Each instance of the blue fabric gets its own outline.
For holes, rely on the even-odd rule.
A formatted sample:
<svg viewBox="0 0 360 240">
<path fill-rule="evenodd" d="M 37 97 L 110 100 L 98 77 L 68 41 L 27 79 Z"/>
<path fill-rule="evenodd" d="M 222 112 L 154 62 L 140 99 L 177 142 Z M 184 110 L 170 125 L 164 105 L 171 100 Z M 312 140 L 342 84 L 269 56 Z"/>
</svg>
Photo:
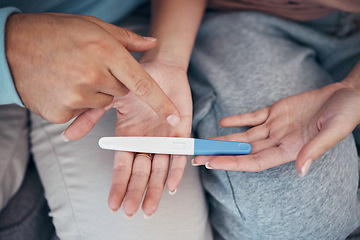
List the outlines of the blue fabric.
<svg viewBox="0 0 360 240">
<path fill-rule="evenodd" d="M 100 1 L 96 0 L 84 0 L 80 1 L 64 0 L 4 0 L 0 2 L 0 76 L 1 74 L 0 82 L 0 105 L 9 104 L 14 103 L 23 106 L 22 102 L 15 88 L 11 74 L 6 60 L 4 36 L 5 24 L 9 15 L 20 12 L 27 13 L 52 12 L 56 12 L 76 14 L 95 16 L 109 23 L 115 23 L 131 12 L 135 8 L 147 0 L 125 0 L 121 1 L 117 0 L 104 0 Z"/>
<path fill-rule="evenodd" d="M 8 16 L 19 11 L 17 8 L 9 7 L 0 9 L 0 32 L 1 36 L 0 41 L 0 75 L 1 73 L 0 82 L 0 104 L 7 104 L 14 103 L 22 106 L 22 103 L 16 91 L 8 65 L 5 53 L 5 41 L 4 37 L 5 25 L 6 20 Z"/>
</svg>

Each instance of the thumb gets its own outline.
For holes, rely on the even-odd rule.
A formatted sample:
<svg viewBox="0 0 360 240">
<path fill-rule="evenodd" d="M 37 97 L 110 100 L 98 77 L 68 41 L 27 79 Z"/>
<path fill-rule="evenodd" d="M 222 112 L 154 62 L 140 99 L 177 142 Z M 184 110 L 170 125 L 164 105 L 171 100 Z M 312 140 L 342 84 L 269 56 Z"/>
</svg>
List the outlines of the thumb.
<svg viewBox="0 0 360 240">
<path fill-rule="evenodd" d="M 102 108 L 90 109 L 84 112 L 77 117 L 67 128 L 62 134 L 63 139 L 66 141 L 73 140 L 77 140 L 83 137 L 91 131 L 91 130 L 104 114 L 108 108 L 107 106 L 106 108 Z"/>
<path fill-rule="evenodd" d="M 347 137 L 348 132 L 331 124 L 326 127 L 322 128 L 318 134 L 313 137 L 310 141 L 305 144 L 299 153 L 296 161 L 295 165 L 300 177 L 305 176 L 309 170 L 312 162 L 321 157 L 324 153 L 335 145 L 339 142 Z"/>
</svg>

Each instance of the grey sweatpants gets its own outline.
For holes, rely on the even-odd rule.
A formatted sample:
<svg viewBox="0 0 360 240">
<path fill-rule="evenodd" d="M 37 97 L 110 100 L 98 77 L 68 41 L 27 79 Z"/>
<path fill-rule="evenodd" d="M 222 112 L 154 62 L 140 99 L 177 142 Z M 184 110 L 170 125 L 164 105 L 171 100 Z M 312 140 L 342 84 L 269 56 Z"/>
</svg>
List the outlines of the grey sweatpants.
<svg viewBox="0 0 360 240">
<path fill-rule="evenodd" d="M 207 15 L 198 37 L 190 68 L 192 89 L 194 98 L 194 131 L 199 138 L 208 138 L 246 130 L 241 128 L 218 128 L 218 122 L 222 117 L 253 111 L 270 105 L 282 98 L 305 91 L 315 89 L 342 79 L 360 58 L 360 33 L 350 34 L 353 15 L 337 12 L 323 19 L 304 23 L 298 23 L 255 12 L 239 12 L 235 13 L 213 13 Z M 299 178 L 293 162 L 260 172 L 242 172 L 202 169 L 202 180 L 210 206 L 210 219 L 217 239 L 259 239 L 287 240 L 292 239 L 316 240 L 345 239 L 359 224 L 360 212 L 358 194 L 358 155 L 354 139 L 352 135 L 331 149 L 312 165 L 309 173 L 303 178 Z"/>
</svg>

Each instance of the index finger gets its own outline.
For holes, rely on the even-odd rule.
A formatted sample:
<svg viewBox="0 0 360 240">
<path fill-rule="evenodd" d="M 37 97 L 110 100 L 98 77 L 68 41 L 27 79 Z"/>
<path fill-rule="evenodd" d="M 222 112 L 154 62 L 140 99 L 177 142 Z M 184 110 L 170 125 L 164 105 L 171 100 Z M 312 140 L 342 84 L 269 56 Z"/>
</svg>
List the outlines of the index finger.
<svg viewBox="0 0 360 240">
<path fill-rule="evenodd" d="M 167 121 L 171 126 L 177 126 L 180 122 L 180 114 L 175 105 L 156 82 L 130 54 L 124 47 L 119 44 L 117 48 L 119 50 L 113 54 L 113 59 L 109 61 L 108 66 L 111 73 L 131 91 L 143 101 L 149 105 L 159 116 L 161 118 Z"/>
<path fill-rule="evenodd" d="M 220 156 L 196 156 L 196 164 L 206 164 L 206 167 L 210 169 L 217 169 L 233 171 L 237 171 L 258 172 L 281 165 L 282 164 L 293 161 L 294 157 L 288 155 L 282 148 L 278 147 L 273 147 L 261 151 L 257 153 L 248 155 Z"/>
</svg>

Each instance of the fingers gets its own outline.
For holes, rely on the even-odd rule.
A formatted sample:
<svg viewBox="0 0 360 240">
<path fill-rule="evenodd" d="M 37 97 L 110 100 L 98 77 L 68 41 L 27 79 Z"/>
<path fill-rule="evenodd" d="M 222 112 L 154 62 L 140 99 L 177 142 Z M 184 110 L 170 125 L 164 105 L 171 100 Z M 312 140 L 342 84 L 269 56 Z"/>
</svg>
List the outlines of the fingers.
<svg viewBox="0 0 360 240">
<path fill-rule="evenodd" d="M 120 81 L 131 91 L 142 100 L 146 103 L 163 119 L 173 126 L 177 126 L 180 122 L 180 114 L 178 110 L 174 104 L 155 81 L 141 66 L 127 51 L 123 51 L 114 53 L 115 61 L 109 61 L 109 68 L 112 74 Z M 119 68 L 119 66 L 127 66 L 125 67 Z"/>
<path fill-rule="evenodd" d="M 212 139 L 217 140 L 233 141 L 246 142 L 252 142 L 268 138 L 270 133 L 268 128 L 265 126 L 261 125 L 261 126 L 254 127 L 244 132 L 236 133 L 214 138 Z"/>
<path fill-rule="evenodd" d="M 168 188 L 170 194 L 175 194 L 179 184 L 183 176 L 187 160 L 188 157 L 187 156 L 179 155 L 172 155 L 172 160 L 171 164 L 170 171 L 167 182 L 166 181 L 167 190 Z"/>
<path fill-rule="evenodd" d="M 220 126 L 223 127 L 231 127 L 250 126 L 256 126 L 261 124 L 265 122 L 269 115 L 269 108 L 264 108 L 254 112 L 237 115 L 226 117 L 220 120 Z"/>
<path fill-rule="evenodd" d="M 81 138 L 91 131 L 91 130 L 104 114 L 106 112 L 106 108 L 98 108 L 96 109 L 90 109 L 84 112 L 77 117 L 67 128 L 62 134 L 63 138 L 66 140 L 76 140 Z"/>
<path fill-rule="evenodd" d="M 312 163 L 314 161 L 320 157 L 328 150 L 339 142 L 347 137 L 350 131 L 344 131 L 343 127 L 336 127 L 344 125 L 341 123 L 336 124 L 330 124 L 326 127 L 321 129 L 321 131 L 305 144 L 299 153 L 296 161 L 296 165 L 295 165 L 300 177 L 305 176 L 309 170 Z"/>
<path fill-rule="evenodd" d="M 286 151 L 280 147 L 271 147 L 273 148 L 266 149 L 255 154 L 246 155 L 228 156 L 196 156 L 193 162 L 197 165 L 205 165 L 209 169 L 217 169 L 233 171 L 238 171 L 257 172 L 261 171 L 289 162 L 293 160 L 292 156 L 289 156 Z"/>
<path fill-rule="evenodd" d="M 158 41 L 154 38 L 150 37 L 143 37 L 127 29 L 116 26 L 112 24 L 107 23 L 95 17 L 89 16 L 83 16 L 83 17 L 92 22 L 100 26 L 106 31 L 110 34 L 119 42 L 129 51 L 135 52 L 146 51 L 151 49 L 155 47 L 157 42 Z"/>
<path fill-rule="evenodd" d="M 165 182 L 167 178 L 169 167 L 169 155 L 155 155 L 152 161 L 148 158 L 140 154 L 136 155 L 134 160 L 134 153 L 117 151 L 115 155 L 113 176 L 108 203 L 110 207 L 113 211 L 117 211 L 123 203 L 124 214 L 128 218 L 135 215 L 143 199 L 144 193 L 146 192 L 142 206 L 145 217 L 148 218 L 154 214 L 158 207 L 164 188 Z"/>
<path fill-rule="evenodd" d="M 121 82 L 116 78 L 109 72 L 106 75 L 106 79 L 105 81 L 101 81 L 100 84 L 96 85 L 96 86 L 95 90 L 104 95 L 107 95 L 113 98 L 114 97 L 122 96 L 126 95 L 129 91 L 129 89 Z M 102 107 L 107 105 L 110 103 L 103 105 L 101 105 L 101 102 L 98 102 L 99 107 Z"/>
<path fill-rule="evenodd" d="M 126 193 L 130 177 L 132 172 L 132 168 L 134 153 L 117 151 L 116 150 L 114 158 L 114 163 L 112 179 L 110 191 L 108 199 L 108 205 L 112 211 L 117 211 L 120 207 L 122 203 Z"/>
<path fill-rule="evenodd" d="M 157 209 L 164 190 L 165 183 L 168 175 L 169 165 L 169 160 L 170 156 L 168 155 L 157 154 L 153 159 L 151 173 L 149 182 L 145 197 L 142 205 L 142 209 L 145 215 L 145 216 L 149 217 L 153 215 Z"/>
<path fill-rule="evenodd" d="M 136 155 L 134 160 L 130 178 L 127 189 L 126 194 L 123 205 L 123 208 L 125 216 L 130 217 L 134 215 L 139 207 L 143 198 L 148 182 L 151 170 L 152 160 L 143 155 Z"/>
<path fill-rule="evenodd" d="M 135 52 L 140 52 L 149 50 L 155 47 L 157 43 L 157 39 L 156 38 L 148 37 L 143 37 L 127 29 L 119 27 L 112 25 L 113 30 L 110 32 L 128 51 Z"/>
<path fill-rule="evenodd" d="M 277 142 L 270 138 L 266 139 L 257 141 L 251 143 L 252 148 L 252 152 L 250 153 L 254 154 L 266 149 L 269 148 L 277 146 Z"/>
</svg>

